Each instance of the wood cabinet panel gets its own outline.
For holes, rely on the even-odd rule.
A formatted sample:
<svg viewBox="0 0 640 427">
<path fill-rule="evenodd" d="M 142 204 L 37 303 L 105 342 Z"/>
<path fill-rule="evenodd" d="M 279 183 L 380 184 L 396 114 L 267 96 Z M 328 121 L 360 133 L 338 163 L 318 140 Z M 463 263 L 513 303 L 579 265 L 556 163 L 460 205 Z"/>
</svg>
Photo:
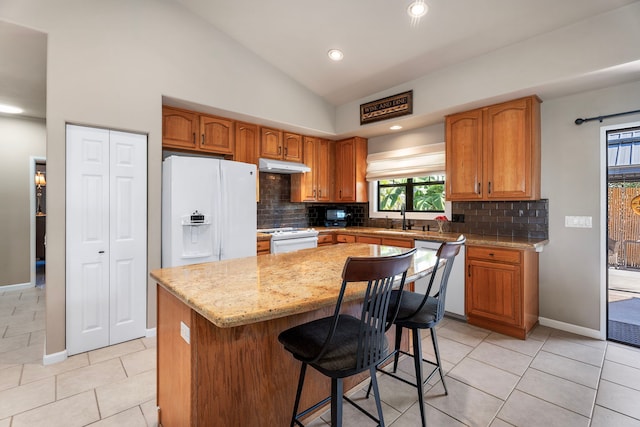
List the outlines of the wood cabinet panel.
<svg viewBox="0 0 640 427">
<path fill-rule="evenodd" d="M 473 260 L 470 260 L 467 267 L 470 281 L 466 297 L 469 305 L 468 315 L 481 317 L 509 324 L 515 326 L 521 326 L 522 321 L 521 317 L 520 270 L 520 266 Z"/>
<path fill-rule="evenodd" d="M 446 184 L 447 188 L 446 195 L 448 200 L 472 200 L 481 198 L 481 182 L 483 174 L 482 165 L 482 110 L 474 110 L 447 117 L 446 124 L 446 167 L 447 175 Z"/>
<path fill-rule="evenodd" d="M 366 177 L 367 140 L 363 138 L 355 137 L 344 140 L 338 141 L 335 147 L 335 177 L 336 181 L 335 200 L 339 202 L 368 202 L 368 195 Z"/>
<path fill-rule="evenodd" d="M 332 245 L 334 242 L 333 235 L 331 234 L 321 234 L 319 235 L 318 236 L 318 246 Z"/>
<path fill-rule="evenodd" d="M 358 235 L 357 237 L 356 235 L 356 242 L 360 243 L 377 244 L 381 244 L 381 238 L 377 237 L 367 236 Z"/>
<path fill-rule="evenodd" d="M 407 248 L 413 248 L 414 246 L 414 240 L 412 239 L 407 239 L 387 238 L 382 238 L 381 240 L 381 244 L 386 245 Z"/>
<path fill-rule="evenodd" d="M 275 159 L 282 159 L 283 152 L 282 147 L 282 131 L 270 128 L 262 127 L 260 130 L 260 157 Z"/>
<path fill-rule="evenodd" d="M 536 96 L 532 96 L 448 116 L 445 125 L 447 184 L 447 200 L 536 200 L 540 198 L 540 100 Z"/>
<path fill-rule="evenodd" d="M 531 98 L 526 98 L 486 108 L 483 140 L 487 142 L 484 150 L 487 179 L 487 198 L 497 200 L 539 198 L 539 184 L 533 182 L 535 175 L 533 169 L 533 163 L 538 163 L 534 157 L 539 156 L 534 150 L 539 150 L 539 141 L 534 148 L 532 131 L 534 112 Z"/>
<path fill-rule="evenodd" d="M 233 121 L 217 117 L 212 116 L 200 115 L 200 132 L 201 136 L 200 145 L 200 149 L 204 151 L 215 153 L 232 155 L 234 147 L 234 137 L 235 129 Z"/>
<path fill-rule="evenodd" d="M 285 132 L 283 135 L 283 140 L 282 159 L 287 161 L 302 162 L 303 158 L 302 139 L 301 135 Z"/>
<path fill-rule="evenodd" d="M 190 346 L 180 335 L 180 322 L 190 328 L 192 324 L 191 313 L 190 309 L 161 286 L 157 286 L 157 310 L 164 315 L 158 317 L 157 332 L 157 401 L 160 408 L 158 424 L 168 426 L 191 426 L 191 399 L 192 393 L 191 386 L 192 380 L 191 350 Z"/>
<path fill-rule="evenodd" d="M 304 157 L 304 163 L 311 168 L 310 172 L 302 174 L 293 174 L 291 178 L 291 202 L 305 202 L 330 201 L 330 142 L 327 140 L 304 136 L 302 142 Z"/>
<path fill-rule="evenodd" d="M 341 234 L 337 234 L 335 237 L 336 243 L 355 243 L 356 241 L 356 236 L 352 235 Z"/>
<path fill-rule="evenodd" d="M 199 133 L 199 119 L 196 113 L 170 107 L 162 106 L 162 147 L 194 150 L 198 148 L 197 134 Z"/>
<path fill-rule="evenodd" d="M 533 251 L 498 248 L 487 246 L 471 246 L 466 249 L 466 271 L 465 300 L 467 319 L 469 323 L 478 326 L 523 339 L 538 321 L 538 253 Z"/>
<path fill-rule="evenodd" d="M 261 241 L 257 241 L 257 254 L 260 255 L 269 254 L 270 252 L 270 240 L 259 240 Z"/>
<path fill-rule="evenodd" d="M 258 151 L 259 133 L 257 125 L 241 122 L 235 122 L 235 147 L 234 160 L 241 162 L 249 163 L 258 165 Z"/>
</svg>

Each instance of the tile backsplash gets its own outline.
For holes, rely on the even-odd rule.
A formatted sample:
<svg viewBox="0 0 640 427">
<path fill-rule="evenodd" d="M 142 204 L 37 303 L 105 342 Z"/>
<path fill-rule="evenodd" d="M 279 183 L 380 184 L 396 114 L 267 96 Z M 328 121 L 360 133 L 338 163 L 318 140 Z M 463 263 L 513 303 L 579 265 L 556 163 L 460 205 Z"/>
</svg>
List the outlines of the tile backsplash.
<svg viewBox="0 0 640 427">
<path fill-rule="evenodd" d="M 452 202 L 452 214 L 464 214 L 464 223 L 450 223 L 451 231 L 463 233 L 517 237 L 541 239 L 548 239 L 549 199 L 543 199 L 534 201 L 472 202 Z"/>
<path fill-rule="evenodd" d="M 300 227 L 308 227 L 308 222 L 305 205 L 302 203 L 294 203 L 290 202 L 291 175 L 259 172 L 259 186 L 260 200 L 257 204 L 257 228 Z"/>
<path fill-rule="evenodd" d="M 368 219 L 368 203 L 340 204 L 296 203 L 290 202 L 291 175 L 260 172 L 260 200 L 257 204 L 257 228 L 294 227 L 305 227 L 324 226 L 326 208 L 338 206 L 345 209 L 349 215 L 348 226 L 400 227 L 400 223 L 396 221 L 391 223 L 383 219 Z M 533 201 L 485 202 L 452 202 L 452 214 L 464 214 L 464 222 L 447 223 L 447 231 L 463 233 L 541 239 L 548 239 L 548 228 L 549 206 L 548 199 Z M 435 221 L 411 221 L 415 229 L 429 228 L 435 230 Z"/>
</svg>

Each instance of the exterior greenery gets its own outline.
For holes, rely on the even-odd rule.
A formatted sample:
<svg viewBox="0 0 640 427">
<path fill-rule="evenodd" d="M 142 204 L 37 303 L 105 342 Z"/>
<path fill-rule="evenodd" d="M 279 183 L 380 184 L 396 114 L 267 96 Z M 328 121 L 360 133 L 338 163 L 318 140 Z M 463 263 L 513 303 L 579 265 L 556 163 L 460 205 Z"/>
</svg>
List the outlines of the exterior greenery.
<svg viewBox="0 0 640 427">
<path fill-rule="evenodd" d="M 444 212 L 445 197 L 444 190 L 444 176 L 428 176 L 424 177 L 404 178 L 384 180 L 378 181 L 378 211 L 400 211 L 406 201 L 406 212 Z"/>
</svg>

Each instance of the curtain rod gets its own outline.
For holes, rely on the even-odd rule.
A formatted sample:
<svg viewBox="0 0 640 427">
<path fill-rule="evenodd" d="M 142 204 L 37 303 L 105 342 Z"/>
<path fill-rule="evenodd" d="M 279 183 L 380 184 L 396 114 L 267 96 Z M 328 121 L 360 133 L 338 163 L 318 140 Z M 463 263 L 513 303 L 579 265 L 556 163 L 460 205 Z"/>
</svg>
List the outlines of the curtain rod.
<svg viewBox="0 0 640 427">
<path fill-rule="evenodd" d="M 579 125 L 585 122 L 586 122 L 598 119 L 601 123 L 604 119 L 618 116 L 627 115 L 638 113 L 640 113 L 640 110 L 632 110 L 634 111 L 630 111 L 618 113 L 607 115 L 595 117 L 587 118 L 577 118 L 575 121 L 575 125 Z"/>
</svg>

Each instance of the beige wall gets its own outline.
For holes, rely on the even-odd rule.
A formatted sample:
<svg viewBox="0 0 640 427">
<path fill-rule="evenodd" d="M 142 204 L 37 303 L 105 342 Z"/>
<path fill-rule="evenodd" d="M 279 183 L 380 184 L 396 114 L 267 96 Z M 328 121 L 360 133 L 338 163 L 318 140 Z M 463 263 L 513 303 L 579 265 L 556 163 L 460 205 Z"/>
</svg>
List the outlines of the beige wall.
<svg viewBox="0 0 640 427">
<path fill-rule="evenodd" d="M 601 154 L 600 127 L 640 121 L 640 114 L 618 117 L 606 120 L 602 123 L 596 120 L 578 126 L 574 124 L 575 119 L 637 110 L 640 97 L 640 82 L 636 82 L 545 101 L 541 107 L 542 129 L 542 196 L 549 199 L 549 222 L 550 242 L 540 256 L 540 317 L 593 330 L 600 330 L 601 294 L 605 284 L 600 282 L 600 270 L 606 261 L 601 255 L 607 241 L 600 239 L 605 230 L 600 227 L 601 218 L 607 213 L 601 205 L 600 176 L 601 167 L 607 162 Z M 564 228 L 564 216 L 592 216 L 593 229 Z"/>
<path fill-rule="evenodd" d="M 334 108 L 206 23 L 172 2 L 160 0 L 72 0 L 51 2 L 46 0 L 3 0 L 0 4 L 0 19 L 42 31 L 48 34 L 47 93 L 47 170 L 48 216 L 46 340 L 46 355 L 65 351 L 65 123 L 104 127 L 148 134 L 149 147 L 148 166 L 148 270 L 160 267 L 161 102 L 164 95 L 230 111 L 238 111 L 252 117 L 284 123 L 294 123 L 311 131 L 329 134 L 333 133 Z M 148 281 L 148 328 L 154 328 L 156 323 L 155 283 Z"/>
<path fill-rule="evenodd" d="M 29 283 L 31 279 L 30 227 L 34 212 L 30 212 L 30 202 L 31 188 L 34 184 L 34 178 L 30 173 L 32 157 L 45 158 L 46 142 L 46 130 L 44 120 L 21 118 L 0 115 L 0 255 L 0 286 Z"/>
</svg>

